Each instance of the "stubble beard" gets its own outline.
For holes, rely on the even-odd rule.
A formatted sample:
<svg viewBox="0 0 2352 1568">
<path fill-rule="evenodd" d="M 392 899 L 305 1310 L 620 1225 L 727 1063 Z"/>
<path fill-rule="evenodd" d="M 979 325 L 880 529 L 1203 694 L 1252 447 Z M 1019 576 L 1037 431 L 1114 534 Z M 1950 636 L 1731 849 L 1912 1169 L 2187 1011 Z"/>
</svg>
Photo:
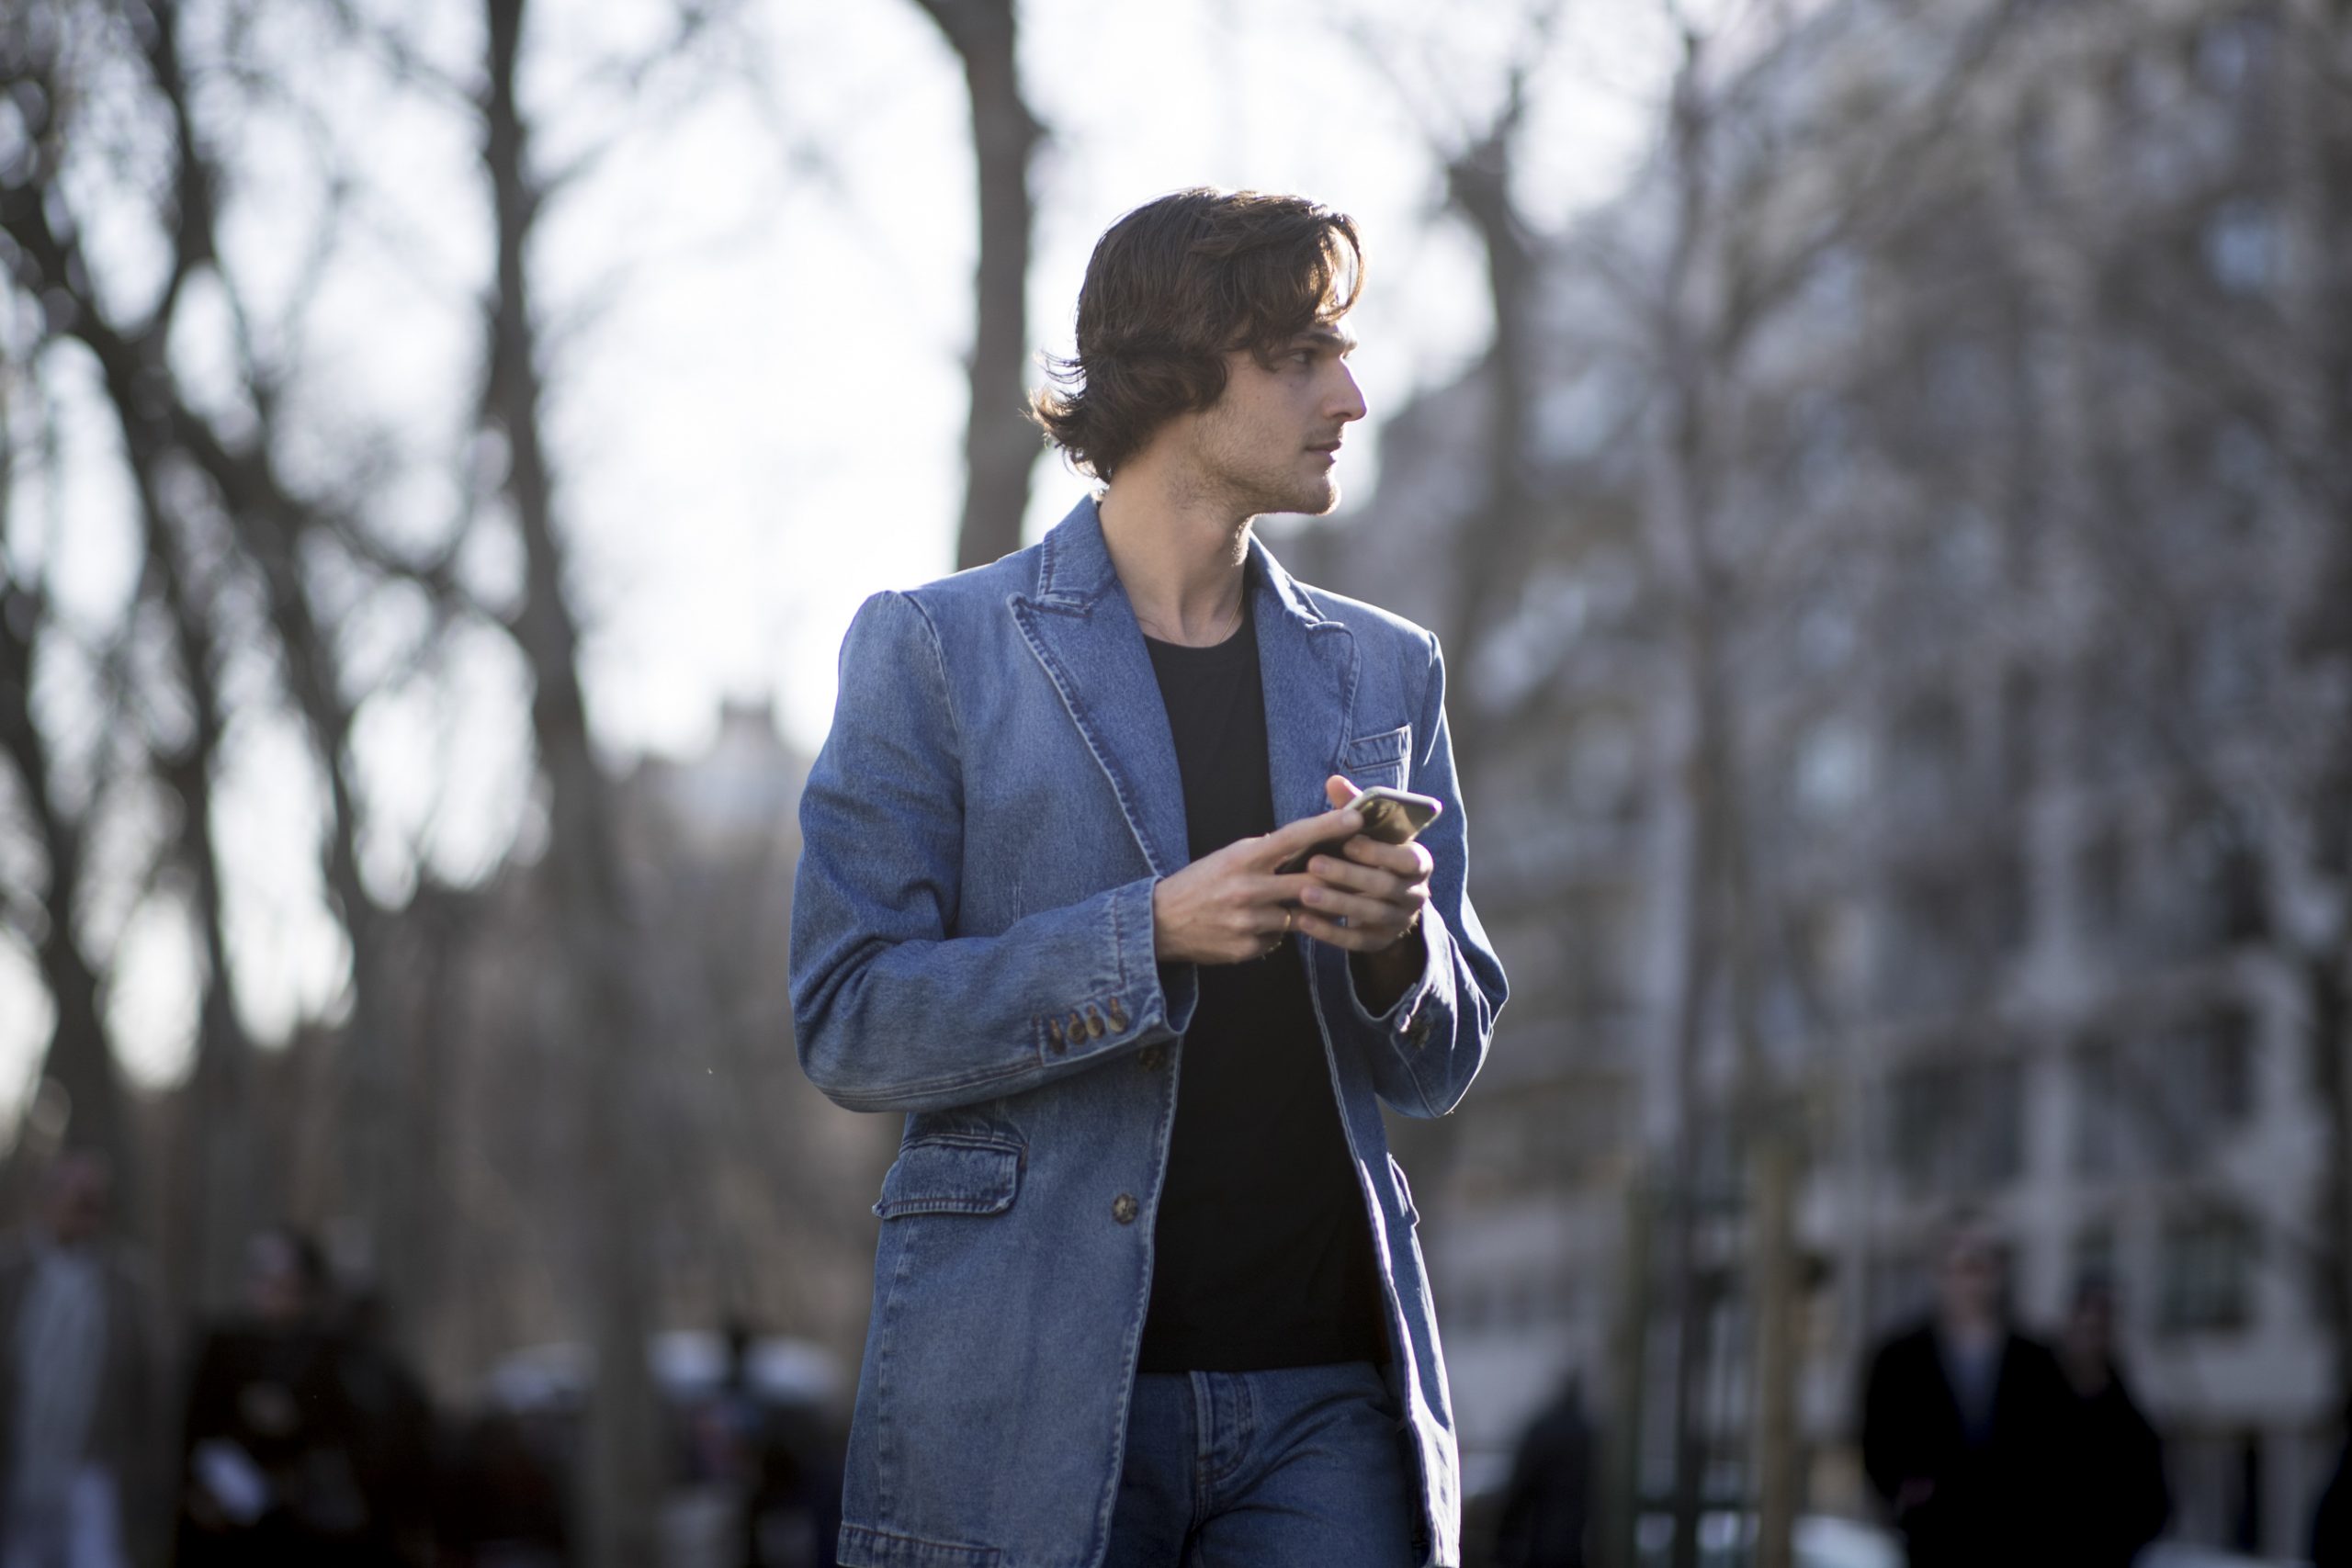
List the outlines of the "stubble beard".
<svg viewBox="0 0 2352 1568">
<path fill-rule="evenodd" d="M 1204 489 L 1238 517 L 1252 517 L 1271 513 L 1327 514 L 1337 506 L 1340 492 L 1335 475 L 1328 471 L 1306 478 L 1282 465 L 1266 461 L 1245 450 L 1235 450 L 1238 444 L 1212 439 L 1202 451 Z"/>
</svg>

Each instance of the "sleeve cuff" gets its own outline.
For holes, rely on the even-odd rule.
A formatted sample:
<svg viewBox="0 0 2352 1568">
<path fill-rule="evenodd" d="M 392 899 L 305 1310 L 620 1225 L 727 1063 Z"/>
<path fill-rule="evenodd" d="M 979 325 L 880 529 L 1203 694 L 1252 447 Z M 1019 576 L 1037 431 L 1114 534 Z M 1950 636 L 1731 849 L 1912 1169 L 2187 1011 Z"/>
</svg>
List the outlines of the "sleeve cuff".
<svg viewBox="0 0 2352 1568">
<path fill-rule="evenodd" d="M 1192 964 L 1159 964 L 1156 958 L 1151 898 L 1153 879 L 1142 879 L 1110 893 L 1105 923 L 1111 942 L 1111 986 L 1091 994 L 1072 994 L 1066 1007 L 1035 1017 L 1038 1055 L 1046 1063 L 1076 1062 L 1145 1042 L 1173 1038 L 1188 1026 L 1197 1002 L 1197 972 Z"/>
<path fill-rule="evenodd" d="M 1424 908 L 1422 919 L 1415 933 L 1421 945 L 1423 959 L 1420 972 L 1388 1008 L 1375 1014 L 1366 1007 L 1357 986 L 1353 964 L 1346 965 L 1349 1005 L 1357 1022 L 1366 1028 L 1416 1039 L 1415 1029 L 1426 1035 L 1425 1006 L 1442 983 L 1442 970 L 1440 957 L 1443 927 L 1434 909 Z"/>
</svg>

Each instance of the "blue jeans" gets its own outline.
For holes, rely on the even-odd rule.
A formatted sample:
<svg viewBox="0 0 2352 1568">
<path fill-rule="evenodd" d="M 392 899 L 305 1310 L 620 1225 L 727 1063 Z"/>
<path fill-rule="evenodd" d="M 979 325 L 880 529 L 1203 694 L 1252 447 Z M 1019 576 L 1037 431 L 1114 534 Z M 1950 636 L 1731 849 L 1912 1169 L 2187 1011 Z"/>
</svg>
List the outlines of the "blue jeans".
<svg viewBox="0 0 2352 1568">
<path fill-rule="evenodd" d="M 1380 1370 L 1366 1361 L 1241 1373 L 1141 1374 L 1136 1379 L 1125 1453 L 1104 1568 L 1411 1568 L 1424 1555 L 1417 1541 L 1419 1489 L 1409 1471 L 1401 1411 Z"/>
</svg>

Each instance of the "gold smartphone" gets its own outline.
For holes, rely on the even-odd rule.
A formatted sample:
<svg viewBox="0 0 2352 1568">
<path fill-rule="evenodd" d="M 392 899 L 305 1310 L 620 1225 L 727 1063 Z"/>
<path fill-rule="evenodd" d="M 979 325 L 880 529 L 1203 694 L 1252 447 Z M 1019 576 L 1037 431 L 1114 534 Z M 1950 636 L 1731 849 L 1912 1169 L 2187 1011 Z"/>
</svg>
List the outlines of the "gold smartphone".
<svg viewBox="0 0 2352 1568">
<path fill-rule="evenodd" d="M 1399 844 L 1409 842 L 1442 812 L 1442 803 L 1433 797 L 1385 786 L 1364 790 L 1351 804 L 1363 816 L 1363 834 L 1384 843 Z M 1279 875 L 1302 873 L 1310 860 L 1317 854 L 1337 853 L 1347 840 L 1342 837 L 1314 845 L 1295 855 L 1278 868 Z"/>
</svg>

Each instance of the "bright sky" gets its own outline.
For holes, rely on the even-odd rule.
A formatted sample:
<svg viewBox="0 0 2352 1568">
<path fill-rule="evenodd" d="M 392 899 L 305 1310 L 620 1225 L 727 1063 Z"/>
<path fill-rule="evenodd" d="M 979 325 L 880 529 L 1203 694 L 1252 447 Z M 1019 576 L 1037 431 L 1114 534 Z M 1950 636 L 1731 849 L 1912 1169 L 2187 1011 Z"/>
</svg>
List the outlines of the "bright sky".
<svg viewBox="0 0 2352 1568">
<path fill-rule="evenodd" d="M 542 152 L 557 161 L 593 127 L 635 126 L 610 164 L 554 208 L 536 259 L 547 314 L 562 327 L 551 408 L 578 589 L 594 628 L 588 672 L 598 734 L 614 753 L 693 754 L 709 740 L 722 699 L 774 697 L 788 739 L 813 751 L 831 716 L 837 643 L 863 597 L 947 570 L 957 509 L 974 223 L 963 77 L 944 42 L 908 0 L 835 6 L 780 0 L 759 15 L 773 113 L 742 90 L 696 90 L 672 114 L 592 95 L 549 118 Z M 1107 223 L 1152 195 L 1194 183 L 1306 192 L 1356 216 L 1372 259 L 1354 363 L 1373 412 L 1340 475 L 1358 498 L 1372 488 L 1381 413 L 1471 361 L 1488 334 L 1479 254 L 1467 232 L 1442 216 L 1430 132 L 1452 138 L 1487 116 L 1533 0 L 1334 0 L 1272 6 L 1237 0 L 1028 0 L 1023 60 L 1035 108 L 1053 133 L 1035 169 L 1039 217 L 1030 311 L 1038 346 L 1065 352 L 1085 256 Z M 307 346 L 313 459 L 329 468 L 367 432 L 390 432 L 409 456 L 379 491 L 386 519 L 424 537 L 445 528 L 455 503 L 451 434 L 465 423 L 477 324 L 466 297 L 487 265 L 482 196 L 462 124 L 356 75 L 330 84 L 373 192 L 319 303 Z M 396 896 L 420 854 L 448 875 L 478 874 L 532 829 L 518 671 L 486 637 L 449 659 L 438 679 L 389 686 L 365 708 L 357 743 L 370 795 L 369 874 Z M 222 786 L 241 1008 L 264 1038 L 333 1007 L 345 960 L 321 903 L 313 852 L 322 813 L 298 737 L 254 709 L 238 727 Z M 1669 51 L 1652 7 L 1628 0 L 1569 0 L 1533 91 L 1520 199 L 1546 226 L 1619 188 L 1631 172 Z M 197 976 L 184 911 L 169 888 L 90 917 L 98 935 L 125 943 L 108 1014 L 126 1064 L 151 1083 L 186 1069 Z M 36 502 L 71 518 L 46 565 L 67 604 L 101 626 L 130 587 L 129 522 L 105 420 L 85 400 L 66 426 L 67 484 Z M 306 154 L 282 130 L 234 151 L 244 183 L 229 244 L 279 289 L 298 268 L 307 209 L 275 210 L 260 191 L 303 189 Z M 544 96 L 594 49 L 654 12 L 548 2 L 537 9 Z M 0 942 L 0 1091 L 25 1081 L 49 1024 L 24 952 Z M 1042 461 L 1028 524 L 1033 537 L 1083 492 L 1079 478 Z M 417 620 L 415 604 L 375 608 L 364 640 L 390 660 Z M 461 52 L 469 8 L 435 0 L 408 12 Z M 514 551 L 494 530 L 472 552 L 478 581 L 511 581 Z M 216 299 L 190 301 L 193 363 L 225 317 Z M 100 253 L 142 259 L 127 230 Z"/>
</svg>

